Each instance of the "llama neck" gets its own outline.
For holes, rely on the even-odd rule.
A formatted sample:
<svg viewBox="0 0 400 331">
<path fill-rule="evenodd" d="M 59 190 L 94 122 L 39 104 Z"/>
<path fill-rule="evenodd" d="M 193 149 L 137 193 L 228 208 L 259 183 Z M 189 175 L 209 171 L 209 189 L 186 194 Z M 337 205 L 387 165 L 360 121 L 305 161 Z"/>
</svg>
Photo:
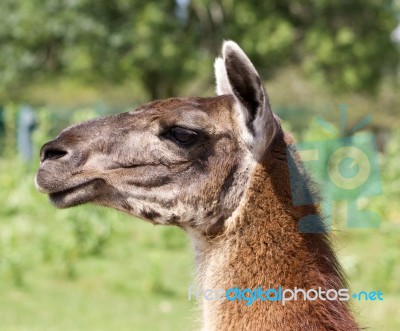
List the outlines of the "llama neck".
<svg viewBox="0 0 400 331">
<path fill-rule="evenodd" d="M 253 290 L 260 286 L 264 290 L 271 288 L 295 289 L 295 287 L 306 290 L 320 288 L 325 291 L 331 289 L 339 290 L 346 287 L 338 263 L 325 234 L 307 234 L 299 233 L 297 228 L 298 220 L 305 215 L 318 213 L 315 206 L 294 207 L 291 200 L 289 177 L 285 153 L 278 151 L 268 164 L 257 164 L 253 172 L 243 205 L 236 216 L 227 221 L 227 228 L 223 235 L 213 239 L 198 255 L 200 260 L 198 275 L 199 285 L 203 291 L 210 289 L 248 288 Z M 276 302 L 259 300 L 246 307 L 246 301 L 210 300 L 203 300 L 204 330 L 225 330 L 249 328 L 275 330 L 297 330 L 303 328 L 309 330 L 354 330 L 358 329 L 346 305 L 346 301 L 333 301 L 325 300 L 305 301 L 300 297 L 300 301 Z"/>
</svg>

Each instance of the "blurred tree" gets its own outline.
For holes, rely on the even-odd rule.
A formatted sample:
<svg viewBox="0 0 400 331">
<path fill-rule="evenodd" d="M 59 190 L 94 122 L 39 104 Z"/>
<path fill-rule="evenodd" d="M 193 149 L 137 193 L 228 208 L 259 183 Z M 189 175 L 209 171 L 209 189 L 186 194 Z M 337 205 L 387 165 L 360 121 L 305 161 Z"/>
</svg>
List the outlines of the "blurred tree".
<svg viewBox="0 0 400 331">
<path fill-rule="evenodd" d="M 191 0 L 192 20 L 197 20 L 203 34 L 202 41 L 209 49 L 215 49 L 223 38 L 231 38 L 240 43 L 255 63 L 257 68 L 264 69 L 264 75 L 272 75 L 276 69 L 289 64 L 300 64 L 306 72 L 331 86 L 338 91 L 374 91 L 383 75 L 396 72 L 396 67 L 400 57 L 389 37 L 397 24 L 396 16 L 400 9 L 394 0 L 377 1 L 373 0 L 356 0 L 336 1 L 314 0 L 295 1 L 285 0 L 264 1 L 214 0 Z"/>
<path fill-rule="evenodd" d="M 0 29 L 0 42 L 2 46 L 0 50 L 0 84 L 5 94 L 0 97 L 6 98 L 5 93 L 15 98 L 23 87 L 46 78 L 51 78 L 63 75 L 67 77 L 78 77 L 86 82 L 95 84 L 103 80 L 112 83 L 119 83 L 127 78 L 136 79 L 141 82 L 151 98 L 159 98 L 174 94 L 177 90 L 197 69 L 194 57 L 202 57 L 201 50 L 195 50 L 196 34 L 192 31 L 195 27 L 177 17 L 177 4 L 173 1 L 161 1 L 156 3 L 140 0 L 95 1 L 91 0 L 5 0 L 0 3 L 0 15 L 2 22 Z"/>
<path fill-rule="evenodd" d="M 390 34 L 396 25 L 395 9 L 393 0 L 378 2 L 374 0 L 351 0 L 332 2 L 321 0 L 306 0 L 299 2 L 284 0 L 263 1 L 213 0 L 167 0 L 154 2 L 138 0 L 2 0 L 0 4 L 0 16 L 2 23 L 0 27 L 0 99 L 17 99 L 23 87 L 45 79 L 56 77 L 76 77 L 92 84 L 106 81 L 117 84 L 127 79 L 133 79 L 141 83 L 152 99 L 175 95 L 182 86 L 202 73 L 205 64 L 210 64 L 216 55 L 222 39 L 232 39 L 239 42 L 265 75 L 272 75 L 276 69 L 289 64 L 299 64 L 309 73 L 339 90 L 353 90 L 370 91 L 375 89 L 384 74 L 394 72 L 398 59 L 394 45 L 390 42 Z"/>
</svg>

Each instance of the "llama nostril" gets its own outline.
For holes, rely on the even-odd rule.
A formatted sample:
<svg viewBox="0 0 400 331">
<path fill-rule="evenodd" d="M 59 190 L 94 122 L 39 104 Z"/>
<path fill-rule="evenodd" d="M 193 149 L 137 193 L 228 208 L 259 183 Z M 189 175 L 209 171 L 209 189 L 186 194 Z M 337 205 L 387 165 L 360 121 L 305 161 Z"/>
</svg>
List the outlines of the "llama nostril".
<svg viewBox="0 0 400 331">
<path fill-rule="evenodd" d="M 42 162 L 46 160 L 54 160 L 59 159 L 63 157 L 68 154 L 68 152 L 60 149 L 54 148 L 48 148 L 43 151 L 41 159 Z"/>
</svg>

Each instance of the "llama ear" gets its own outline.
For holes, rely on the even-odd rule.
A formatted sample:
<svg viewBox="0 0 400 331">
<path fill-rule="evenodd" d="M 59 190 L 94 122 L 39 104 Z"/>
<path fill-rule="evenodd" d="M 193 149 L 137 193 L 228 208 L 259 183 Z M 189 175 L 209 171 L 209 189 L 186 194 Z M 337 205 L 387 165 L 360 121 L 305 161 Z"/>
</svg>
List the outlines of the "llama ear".
<svg viewBox="0 0 400 331">
<path fill-rule="evenodd" d="M 233 95 L 238 105 L 238 117 L 241 127 L 243 138 L 253 153 L 256 158 L 260 158 L 272 140 L 276 132 L 277 124 L 270 107 L 269 102 L 262 83 L 254 66 L 240 47 L 234 41 L 225 41 L 223 45 L 222 54 L 222 58 L 217 58 L 214 65 L 216 80 L 216 91 L 218 95 L 227 94 Z"/>
</svg>

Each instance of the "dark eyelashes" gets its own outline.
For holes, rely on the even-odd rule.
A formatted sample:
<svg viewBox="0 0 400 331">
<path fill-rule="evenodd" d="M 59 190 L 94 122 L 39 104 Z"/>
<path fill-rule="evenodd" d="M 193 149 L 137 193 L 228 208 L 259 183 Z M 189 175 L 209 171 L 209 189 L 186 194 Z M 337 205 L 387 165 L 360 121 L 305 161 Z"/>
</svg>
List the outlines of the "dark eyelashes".
<svg viewBox="0 0 400 331">
<path fill-rule="evenodd" d="M 201 131 L 187 128 L 178 126 L 174 126 L 167 129 L 166 129 L 162 135 L 165 138 L 170 140 L 179 145 L 184 146 L 190 146 L 194 144 L 202 138 L 204 137 L 204 135 Z"/>
</svg>

